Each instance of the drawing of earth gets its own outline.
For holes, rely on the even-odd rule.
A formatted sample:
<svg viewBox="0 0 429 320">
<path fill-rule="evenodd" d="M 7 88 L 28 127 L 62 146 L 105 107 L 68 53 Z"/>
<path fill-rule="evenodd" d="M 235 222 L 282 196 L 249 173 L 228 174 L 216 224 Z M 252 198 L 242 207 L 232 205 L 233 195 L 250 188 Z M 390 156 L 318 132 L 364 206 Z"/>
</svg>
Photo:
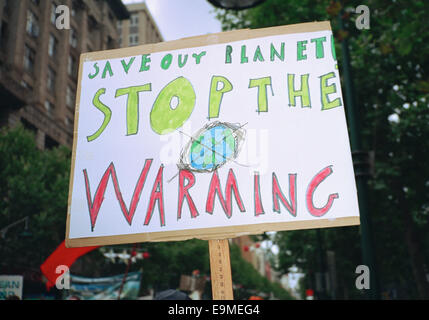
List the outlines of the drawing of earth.
<svg viewBox="0 0 429 320">
<path fill-rule="evenodd" d="M 200 130 L 193 136 L 188 144 L 182 152 L 179 167 L 198 172 L 213 171 L 229 161 L 234 159 L 238 156 L 239 148 L 244 136 L 244 130 L 238 125 L 227 123 L 217 122 L 213 122 Z"/>
</svg>

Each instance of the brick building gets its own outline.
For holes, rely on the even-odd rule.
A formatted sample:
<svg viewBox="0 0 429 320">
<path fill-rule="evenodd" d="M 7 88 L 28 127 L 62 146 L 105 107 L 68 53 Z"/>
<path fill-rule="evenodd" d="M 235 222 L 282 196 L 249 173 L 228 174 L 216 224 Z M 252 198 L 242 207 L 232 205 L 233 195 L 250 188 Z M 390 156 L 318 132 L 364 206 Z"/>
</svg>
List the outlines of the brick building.
<svg viewBox="0 0 429 320">
<path fill-rule="evenodd" d="M 73 137 L 75 101 L 79 60 L 80 54 L 84 52 L 119 48 L 119 35 L 116 22 L 130 18 L 126 8 L 120 0 L 0 0 L 0 126 L 13 126 L 20 122 L 27 128 L 35 132 L 37 144 L 40 148 L 48 148 L 60 145 L 72 146 Z M 70 29 L 57 29 L 56 20 L 60 16 L 56 11 L 57 5 L 66 5 L 69 9 Z"/>
</svg>

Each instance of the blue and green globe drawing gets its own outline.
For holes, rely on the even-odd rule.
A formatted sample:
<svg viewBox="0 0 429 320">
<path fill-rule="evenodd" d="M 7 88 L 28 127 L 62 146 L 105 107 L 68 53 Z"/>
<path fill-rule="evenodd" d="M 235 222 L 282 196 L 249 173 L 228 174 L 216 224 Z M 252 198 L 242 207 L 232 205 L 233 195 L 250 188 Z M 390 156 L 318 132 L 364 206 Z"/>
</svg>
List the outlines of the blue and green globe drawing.
<svg viewBox="0 0 429 320">
<path fill-rule="evenodd" d="M 200 130 L 192 139 L 182 154 L 181 164 L 193 171 L 212 171 L 223 165 L 230 160 L 235 158 L 238 154 L 240 142 L 243 136 L 243 131 L 240 126 L 228 123 L 214 122 Z"/>
</svg>

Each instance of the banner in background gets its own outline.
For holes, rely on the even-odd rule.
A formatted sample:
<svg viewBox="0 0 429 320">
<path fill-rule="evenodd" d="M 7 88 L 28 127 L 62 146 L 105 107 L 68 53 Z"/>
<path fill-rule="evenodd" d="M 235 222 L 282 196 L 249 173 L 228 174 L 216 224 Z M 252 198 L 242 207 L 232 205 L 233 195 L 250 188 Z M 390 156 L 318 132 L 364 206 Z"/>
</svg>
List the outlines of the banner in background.
<svg viewBox="0 0 429 320">
<path fill-rule="evenodd" d="M 17 298 L 22 299 L 23 287 L 23 276 L 21 275 L 0 275 L 0 300 L 5 300 L 9 297 L 14 296 L 19 297 Z"/>
<path fill-rule="evenodd" d="M 124 274 L 115 276 L 98 278 L 89 278 L 72 275 L 71 276 L 70 296 L 74 296 L 86 300 L 117 300 L 122 283 L 124 279 Z M 141 272 L 134 272 L 127 275 L 123 286 L 120 299 L 137 299 L 140 287 Z"/>
</svg>

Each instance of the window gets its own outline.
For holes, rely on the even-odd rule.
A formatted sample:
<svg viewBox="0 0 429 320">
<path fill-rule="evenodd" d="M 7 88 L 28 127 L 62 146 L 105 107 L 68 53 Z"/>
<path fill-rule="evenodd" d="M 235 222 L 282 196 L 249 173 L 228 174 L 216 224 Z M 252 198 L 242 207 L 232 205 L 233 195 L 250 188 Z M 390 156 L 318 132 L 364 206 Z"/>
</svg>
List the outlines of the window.
<svg viewBox="0 0 429 320">
<path fill-rule="evenodd" d="M 87 23 L 89 34 L 91 34 L 96 31 L 98 23 L 97 22 L 95 18 L 91 15 L 88 16 L 88 21 Z"/>
<path fill-rule="evenodd" d="M 108 36 L 107 43 L 107 49 L 113 49 L 117 47 L 117 43 L 116 42 L 112 37 Z"/>
<path fill-rule="evenodd" d="M 4 21 L 3 21 L 1 25 L 0 34 L 0 50 L 7 52 L 8 33 L 8 23 Z"/>
<path fill-rule="evenodd" d="M 66 98 L 66 105 L 69 107 L 74 108 L 75 100 L 75 93 L 73 89 L 69 86 L 67 87 Z"/>
<path fill-rule="evenodd" d="M 71 10 L 71 15 L 72 17 L 76 17 L 77 14 L 81 7 L 81 4 L 77 3 L 79 2 L 75 0 L 72 1 L 72 6 L 70 12 Z"/>
<path fill-rule="evenodd" d="M 51 14 L 50 19 L 51 23 L 55 25 L 56 23 L 57 16 L 56 9 L 56 4 L 53 3 L 51 6 Z"/>
<path fill-rule="evenodd" d="M 21 118 L 21 123 L 23 124 L 24 128 L 32 132 L 36 135 L 38 130 L 37 127 L 24 118 Z"/>
<path fill-rule="evenodd" d="M 36 16 L 32 11 L 28 10 L 27 13 L 26 31 L 27 31 L 28 34 L 33 37 L 37 37 L 39 35 L 39 31 L 38 20 Z"/>
<path fill-rule="evenodd" d="M 10 14 L 11 10 L 10 2 L 13 0 L 6 0 L 4 3 L 3 11 L 3 15 L 5 15 Z"/>
<path fill-rule="evenodd" d="M 72 77 L 76 77 L 76 71 L 77 67 L 76 58 L 75 60 L 74 56 L 70 55 L 68 59 L 68 75 Z"/>
<path fill-rule="evenodd" d="M 130 25 L 133 26 L 137 26 L 139 22 L 139 19 L 138 14 L 132 14 L 130 18 Z"/>
<path fill-rule="evenodd" d="M 50 136 L 46 134 L 45 137 L 45 149 L 51 149 L 55 148 L 59 146 L 59 143 L 51 137 Z"/>
<path fill-rule="evenodd" d="M 25 88 L 29 90 L 27 91 L 32 91 L 33 89 L 33 87 L 25 81 L 23 80 L 21 80 L 20 84 Z"/>
<path fill-rule="evenodd" d="M 72 127 L 73 125 L 73 121 L 70 117 L 66 116 L 64 120 L 65 125 L 68 127 Z"/>
<path fill-rule="evenodd" d="M 77 36 L 76 32 L 72 27 L 70 30 L 69 42 L 72 47 L 76 48 L 77 46 Z"/>
<path fill-rule="evenodd" d="M 54 105 L 50 102 L 47 100 L 46 100 L 44 105 L 45 107 L 46 112 L 47 110 L 48 115 L 52 116 L 52 115 L 54 111 Z"/>
<path fill-rule="evenodd" d="M 71 11 L 71 15 L 72 17 L 76 17 L 77 11 L 76 7 L 76 3 L 77 2 L 73 1 Z"/>
<path fill-rule="evenodd" d="M 56 75 L 55 71 L 52 70 L 52 68 L 48 68 L 47 81 L 47 88 L 50 92 L 54 92 L 55 89 Z"/>
<path fill-rule="evenodd" d="M 25 45 L 24 54 L 24 66 L 25 70 L 33 74 L 35 61 L 35 56 L 36 54 L 34 50 L 27 45 Z"/>
<path fill-rule="evenodd" d="M 137 34 L 133 34 L 129 36 L 129 44 L 130 46 L 137 45 L 138 43 L 138 41 L 139 39 Z"/>
<path fill-rule="evenodd" d="M 48 52 L 49 56 L 54 57 L 56 53 L 58 42 L 56 38 L 51 33 L 49 39 Z"/>
</svg>

